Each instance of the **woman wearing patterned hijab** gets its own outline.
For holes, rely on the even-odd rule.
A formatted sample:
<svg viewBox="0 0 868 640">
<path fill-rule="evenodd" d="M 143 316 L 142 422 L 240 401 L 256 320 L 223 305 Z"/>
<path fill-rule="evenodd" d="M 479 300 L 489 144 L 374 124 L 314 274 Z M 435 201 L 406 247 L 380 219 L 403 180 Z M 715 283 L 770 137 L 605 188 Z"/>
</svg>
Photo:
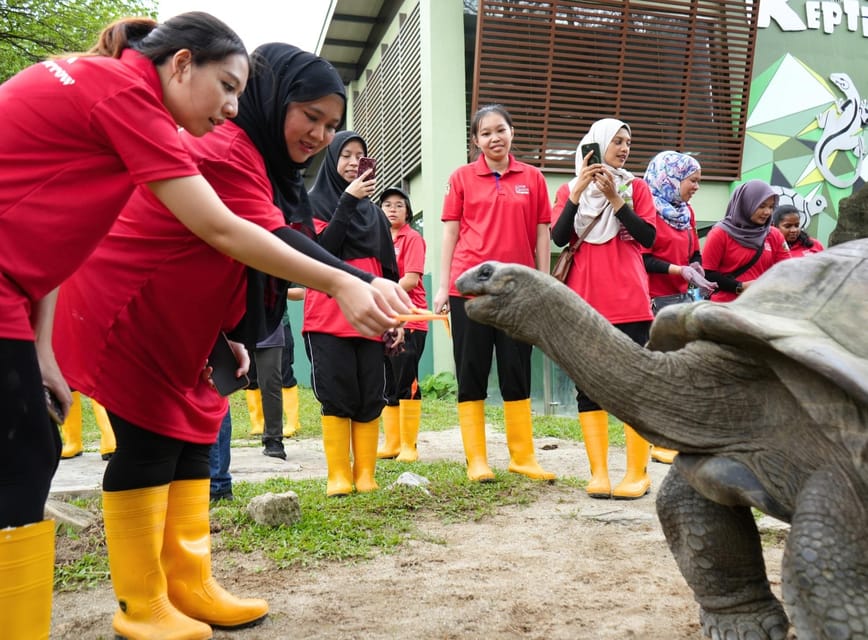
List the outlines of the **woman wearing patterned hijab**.
<svg viewBox="0 0 868 640">
<path fill-rule="evenodd" d="M 697 160 L 691 156 L 673 151 L 664 151 L 657 154 L 648 165 L 644 178 L 650 189 L 658 215 L 657 232 L 653 246 L 642 253 L 649 281 L 649 290 L 654 314 L 668 304 L 690 301 L 687 287 L 693 283 L 705 292 L 717 287 L 704 278 L 694 211 L 689 202 L 699 188 L 701 177 L 701 169 Z"/>
<path fill-rule="evenodd" d="M 712 295 L 711 299 L 718 302 L 727 302 L 733 300 L 752 284 L 751 283 L 774 264 L 790 257 L 788 246 L 781 232 L 771 224 L 778 197 L 769 185 L 759 180 L 751 180 L 739 186 L 733 193 L 727 206 L 725 217 L 712 228 L 708 235 L 704 249 L 704 263 L 707 278 L 718 284 L 718 289 Z"/>
<path fill-rule="evenodd" d="M 657 154 L 648 165 L 644 178 L 650 189 L 658 215 L 657 233 L 652 247 L 643 251 L 643 259 L 648 276 L 652 310 L 655 315 L 664 306 L 693 300 L 687 289 L 691 282 L 706 293 L 717 286 L 704 278 L 694 212 L 689 201 L 699 188 L 701 177 L 701 169 L 697 160 L 691 156 L 673 151 L 664 151 Z M 651 458 L 662 463 L 671 464 L 677 452 L 652 445 Z"/>
<path fill-rule="evenodd" d="M 559 247 L 575 241 L 593 224 L 579 247 L 565 283 L 615 326 L 640 345 L 647 343 L 652 316 L 649 300 L 648 283 L 641 251 L 654 245 L 656 212 L 648 185 L 624 168 L 630 151 L 631 131 L 627 124 L 613 117 L 595 121 L 580 143 L 576 154 L 576 177 L 557 191 L 554 214 L 558 218 L 552 230 L 552 239 Z M 650 449 L 648 443 L 626 424 L 627 474 L 613 490 L 608 477 L 608 413 L 577 387 L 578 414 L 591 467 L 591 479 L 585 491 L 593 498 L 637 499 L 649 492 L 650 484 L 647 469 Z M 583 144 L 596 142 L 601 150 L 602 164 L 589 164 L 591 153 L 583 157 L 580 151 Z"/>
</svg>

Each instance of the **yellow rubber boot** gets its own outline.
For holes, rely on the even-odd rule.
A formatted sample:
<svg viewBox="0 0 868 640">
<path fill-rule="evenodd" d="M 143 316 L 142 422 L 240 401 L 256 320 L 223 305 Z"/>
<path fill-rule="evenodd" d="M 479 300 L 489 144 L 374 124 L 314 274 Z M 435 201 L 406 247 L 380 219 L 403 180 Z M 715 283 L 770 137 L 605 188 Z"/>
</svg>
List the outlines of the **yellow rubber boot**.
<svg viewBox="0 0 868 640">
<path fill-rule="evenodd" d="M 353 478 L 356 491 L 361 492 L 369 492 L 380 488 L 375 479 L 375 470 L 377 458 L 377 447 L 379 436 L 379 419 L 367 422 L 351 421 L 351 432 L 353 456 Z"/>
<path fill-rule="evenodd" d="M 169 601 L 166 577 L 161 561 L 169 488 L 169 484 L 155 487 L 120 491 L 103 491 L 103 510 L 111 580 L 119 605 L 113 619 L 113 629 L 118 636 L 127 640 L 207 640 L 213 637 L 211 627 L 182 613 Z"/>
<path fill-rule="evenodd" d="M 394 459 L 400 452 L 401 443 L 400 438 L 400 407 L 386 405 L 381 414 L 385 439 L 382 447 L 377 450 L 377 459 Z"/>
<path fill-rule="evenodd" d="M 73 402 L 61 427 L 61 434 L 64 445 L 61 454 L 61 459 L 68 459 L 81 455 L 83 451 L 82 434 L 82 407 L 81 394 L 75 390 L 72 394 Z"/>
<path fill-rule="evenodd" d="M 36 523 L 0 530 L 0 607 L 2 622 L 2 637 L 7 640 L 45 640 L 49 638 L 53 589 L 55 546 L 55 523 L 51 519 Z"/>
<path fill-rule="evenodd" d="M 268 603 L 261 599 L 241 599 L 227 592 L 213 577 L 211 567 L 211 544 L 209 514 L 210 479 L 201 479 L 174 481 L 169 485 L 168 504 L 161 557 L 161 562 L 166 575 L 169 600 L 180 611 L 190 617 L 220 629 L 236 629 L 253 626 L 263 621 L 268 613 Z"/>
<path fill-rule="evenodd" d="M 544 480 L 552 480 L 556 479 L 556 474 L 544 470 L 535 458 L 532 428 L 531 400 L 528 398 L 523 400 L 511 401 L 503 401 L 506 438 L 510 456 L 509 471 L 527 476 L 533 479 Z"/>
<path fill-rule="evenodd" d="M 672 464 L 676 455 L 678 454 L 678 451 L 652 445 L 651 450 L 651 458 L 656 461 L 665 464 Z"/>
<path fill-rule="evenodd" d="M 350 462 L 350 444 L 351 422 L 349 418 L 333 416 L 321 416 L 323 441 L 327 464 L 327 496 L 341 496 L 350 494 L 353 490 L 353 474 Z"/>
<path fill-rule="evenodd" d="M 285 419 L 283 434 L 284 437 L 291 437 L 297 434 L 301 428 L 299 417 L 299 396 L 297 385 L 292 387 L 282 389 L 282 400 Z"/>
<path fill-rule="evenodd" d="M 596 410 L 595 411 L 579 412 L 578 419 L 582 432 L 590 467 L 591 477 L 585 490 L 591 498 L 606 499 L 611 498 L 611 486 L 608 474 L 608 415 L 606 411 Z"/>
<path fill-rule="evenodd" d="M 484 400 L 458 402 L 458 413 L 459 423 L 467 464 L 467 476 L 470 480 L 483 482 L 493 480 L 495 476 L 488 464 L 485 431 Z"/>
<path fill-rule="evenodd" d="M 650 444 L 644 439 L 631 427 L 625 424 L 626 460 L 626 473 L 624 478 L 613 490 L 613 497 L 617 499 L 638 499 L 649 492 L 651 484 L 650 478 L 647 473 L 647 468 L 650 456 Z"/>
<path fill-rule="evenodd" d="M 104 407 L 91 398 L 91 404 L 94 415 L 95 421 L 100 431 L 100 454 L 103 460 L 108 460 L 116 449 L 116 439 L 107 413 Z"/>
<path fill-rule="evenodd" d="M 264 430 L 264 418 L 262 406 L 262 402 L 260 390 L 257 389 L 253 390 L 246 390 L 246 399 L 249 413 L 250 425 L 250 435 L 262 435 Z"/>
<path fill-rule="evenodd" d="M 421 400 L 400 400 L 399 406 L 400 444 L 400 452 L 397 457 L 397 460 L 403 462 L 413 462 L 418 459 L 417 444 L 418 435 L 421 419 Z"/>
</svg>

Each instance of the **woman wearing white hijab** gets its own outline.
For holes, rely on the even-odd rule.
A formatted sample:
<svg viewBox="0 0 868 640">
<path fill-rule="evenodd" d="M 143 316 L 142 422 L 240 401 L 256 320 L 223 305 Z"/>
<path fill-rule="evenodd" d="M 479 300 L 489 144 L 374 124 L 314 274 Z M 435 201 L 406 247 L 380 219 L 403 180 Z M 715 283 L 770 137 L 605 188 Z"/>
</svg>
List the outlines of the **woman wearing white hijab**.
<svg viewBox="0 0 868 640">
<path fill-rule="evenodd" d="M 614 325 L 638 343 L 645 344 L 652 319 L 648 285 L 641 250 L 652 246 L 655 238 L 656 210 L 648 185 L 624 169 L 630 151 L 631 131 L 627 124 L 617 119 L 605 118 L 595 122 L 579 144 L 576 157 L 576 177 L 557 191 L 553 214 L 558 219 L 552 229 L 552 239 L 559 247 L 583 238 L 565 283 Z M 635 499 L 643 496 L 651 489 L 647 468 L 650 447 L 631 427 L 625 425 L 627 468 L 625 478 L 612 490 L 608 476 L 608 414 L 577 388 L 578 411 L 591 469 L 591 478 L 586 491 L 593 498 Z M 592 154 L 581 154 L 582 145 L 596 141 L 601 151 L 602 163 L 589 164 Z"/>
</svg>

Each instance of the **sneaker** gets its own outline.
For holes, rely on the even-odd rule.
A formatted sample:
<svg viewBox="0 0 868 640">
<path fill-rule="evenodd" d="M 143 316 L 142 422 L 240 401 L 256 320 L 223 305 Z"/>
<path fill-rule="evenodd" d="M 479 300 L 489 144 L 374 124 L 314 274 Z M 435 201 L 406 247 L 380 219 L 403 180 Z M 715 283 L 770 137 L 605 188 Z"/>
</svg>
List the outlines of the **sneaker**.
<svg viewBox="0 0 868 640">
<path fill-rule="evenodd" d="M 234 501 L 234 496 L 230 487 L 229 489 L 210 494 L 210 502 L 227 501 Z"/>
<path fill-rule="evenodd" d="M 285 460 L 287 456 L 286 455 L 283 444 L 279 441 L 270 441 L 265 444 L 265 448 L 263 452 L 263 455 L 280 459 Z"/>
</svg>

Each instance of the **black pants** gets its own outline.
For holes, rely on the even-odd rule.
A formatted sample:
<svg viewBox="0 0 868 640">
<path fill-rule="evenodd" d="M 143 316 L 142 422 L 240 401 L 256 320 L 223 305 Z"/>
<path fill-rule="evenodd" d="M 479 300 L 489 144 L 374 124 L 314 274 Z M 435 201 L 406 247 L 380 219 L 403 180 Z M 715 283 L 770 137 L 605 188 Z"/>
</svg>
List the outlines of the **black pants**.
<svg viewBox="0 0 868 640">
<path fill-rule="evenodd" d="M 618 324 L 613 326 L 624 333 L 640 346 L 644 346 L 648 341 L 651 321 L 642 321 L 637 322 Z M 590 411 L 600 410 L 600 406 L 580 389 L 576 385 L 576 396 L 578 413 Z M 630 389 L 624 389 L 622 393 L 630 393 Z"/>
<path fill-rule="evenodd" d="M 44 520 L 44 509 L 52 479 L 60 459 L 61 440 L 58 428 L 49 418 L 34 343 L 31 341 L 0 339 L 0 528 L 16 527 Z"/>
<path fill-rule="evenodd" d="M 496 356 L 499 385 L 503 401 L 523 400 L 530 397 L 531 360 L 532 346 L 513 339 L 504 332 L 493 327 L 475 322 L 468 317 L 464 307 L 466 298 L 450 296 L 450 306 L 454 356 L 458 386 L 458 402 L 484 400 L 487 396 L 487 387 L 493 352 Z"/>
<path fill-rule="evenodd" d="M 388 406 L 398 406 L 400 400 L 419 400 L 422 396 L 418 381 L 418 372 L 419 362 L 423 353 L 427 336 L 427 331 L 421 330 L 405 330 L 404 337 L 405 348 L 400 354 L 385 358 L 386 386 L 386 397 Z"/>
<path fill-rule="evenodd" d="M 164 485 L 176 480 L 210 479 L 209 457 L 211 445 L 187 442 L 152 432 L 135 425 L 109 412 L 109 416 L 118 446 L 106 467 L 102 487 L 106 491 L 120 491 L 145 488 Z"/>
<path fill-rule="evenodd" d="M 322 406 L 322 415 L 348 418 L 358 422 L 369 422 L 379 417 L 385 404 L 385 385 L 384 346 L 382 342 L 353 337 L 337 337 L 326 333 L 309 332 L 303 334 L 306 352 L 311 364 L 311 381 L 314 394 Z"/>
</svg>

